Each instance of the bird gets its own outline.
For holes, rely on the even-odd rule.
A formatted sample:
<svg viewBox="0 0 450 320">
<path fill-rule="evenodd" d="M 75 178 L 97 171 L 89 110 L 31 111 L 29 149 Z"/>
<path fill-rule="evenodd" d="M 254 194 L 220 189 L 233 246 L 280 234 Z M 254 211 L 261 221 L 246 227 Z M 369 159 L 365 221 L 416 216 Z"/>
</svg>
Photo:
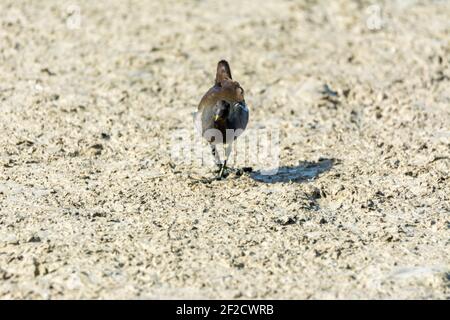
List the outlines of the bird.
<svg viewBox="0 0 450 320">
<path fill-rule="evenodd" d="M 210 145 L 212 154 L 218 167 L 218 180 L 223 178 L 232 149 L 233 142 L 243 133 L 247 126 L 249 119 L 249 110 L 245 101 L 244 94 L 244 90 L 238 82 L 233 80 L 229 63 L 225 60 L 220 60 L 217 65 L 216 75 L 214 85 L 205 93 L 201 99 L 194 117 L 195 125 L 198 130 Z M 225 159 L 222 164 L 217 148 L 218 145 L 226 146 L 225 151 Z"/>
</svg>

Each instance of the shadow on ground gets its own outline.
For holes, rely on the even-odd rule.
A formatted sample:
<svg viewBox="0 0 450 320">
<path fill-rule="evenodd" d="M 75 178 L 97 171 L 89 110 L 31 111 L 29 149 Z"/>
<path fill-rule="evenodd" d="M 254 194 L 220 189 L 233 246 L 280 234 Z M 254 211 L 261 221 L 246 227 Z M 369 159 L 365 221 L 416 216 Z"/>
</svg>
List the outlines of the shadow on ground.
<svg viewBox="0 0 450 320">
<path fill-rule="evenodd" d="M 307 181 L 313 179 L 317 177 L 322 173 L 327 171 L 331 169 L 335 163 L 335 159 L 320 159 L 316 162 L 311 162 L 307 161 L 299 163 L 299 165 L 295 166 L 290 166 L 280 167 L 276 173 L 272 175 L 266 175 L 259 171 L 254 172 L 249 176 L 253 179 L 259 182 L 268 183 L 280 183 L 293 181 L 299 183 Z"/>
</svg>

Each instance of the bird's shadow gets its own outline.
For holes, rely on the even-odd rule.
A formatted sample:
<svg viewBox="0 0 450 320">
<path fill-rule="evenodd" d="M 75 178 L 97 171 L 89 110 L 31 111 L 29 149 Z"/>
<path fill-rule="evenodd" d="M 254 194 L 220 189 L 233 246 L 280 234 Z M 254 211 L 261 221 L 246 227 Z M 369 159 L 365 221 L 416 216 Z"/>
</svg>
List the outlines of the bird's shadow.
<svg viewBox="0 0 450 320">
<path fill-rule="evenodd" d="M 308 181 L 314 179 L 324 172 L 330 170 L 336 162 L 336 159 L 326 159 L 322 158 L 315 162 L 311 162 L 307 161 L 301 162 L 296 166 L 288 166 L 280 167 L 272 174 L 266 174 L 261 171 L 256 171 L 251 173 L 250 176 L 253 179 L 259 182 L 271 184 L 274 183 L 297 182 L 300 183 Z"/>
</svg>

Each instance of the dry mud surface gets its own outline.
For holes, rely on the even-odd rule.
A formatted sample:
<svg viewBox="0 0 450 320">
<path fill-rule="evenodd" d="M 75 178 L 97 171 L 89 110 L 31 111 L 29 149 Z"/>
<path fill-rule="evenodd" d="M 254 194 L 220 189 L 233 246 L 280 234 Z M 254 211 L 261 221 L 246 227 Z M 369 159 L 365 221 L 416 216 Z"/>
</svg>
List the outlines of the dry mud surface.
<svg viewBox="0 0 450 320">
<path fill-rule="evenodd" d="M 449 214 L 450 206 L 450 1 L 391 1 L 373 6 L 369 1 L 97 1 L 0 1 L 0 298 L 352 298 L 450 298 Z M 275 128 L 280 136 L 279 172 L 272 177 L 261 175 L 265 165 L 234 159 L 233 167 L 251 166 L 254 172 L 230 173 L 225 181 L 200 182 L 197 177 L 213 176 L 208 146 L 204 145 L 206 164 L 179 160 L 170 155 L 175 133 L 194 130 L 191 116 L 204 92 L 212 85 L 216 62 L 224 57 L 230 61 L 234 77 L 245 87 L 250 116 L 247 138 L 260 129 Z"/>
</svg>

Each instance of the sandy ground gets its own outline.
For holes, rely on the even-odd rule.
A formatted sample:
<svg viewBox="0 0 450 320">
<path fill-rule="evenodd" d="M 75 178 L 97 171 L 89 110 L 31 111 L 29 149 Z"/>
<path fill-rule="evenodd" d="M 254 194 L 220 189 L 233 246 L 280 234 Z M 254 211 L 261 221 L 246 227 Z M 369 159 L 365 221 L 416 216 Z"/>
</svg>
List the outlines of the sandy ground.
<svg viewBox="0 0 450 320">
<path fill-rule="evenodd" d="M 450 297 L 449 213 L 450 207 L 450 1 L 393 1 L 376 3 L 365 1 L 265 1 L 261 2 L 233 1 L 23 1 L 0 1 L 0 298 L 294 298 L 301 299 L 428 298 L 446 299 Z M 216 62 L 224 57 L 230 61 L 234 77 L 244 86 L 251 116 L 247 136 L 267 127 L 279 129 L 279 172 L 272 177 L 262 175 L 263 164 L 250 164 L 254 171 L 206 184 L 194 177 L 212 176 L 212 163 L 182 162 L 171 154 L 174 133 L 193 130 L 191 116 L 204 92 L 212 85 Z M 236 158 L 233 167 L 250 166 Z M 210 158 L 207 146 L 202 144 L 206 160 Z"/>
</svg>

